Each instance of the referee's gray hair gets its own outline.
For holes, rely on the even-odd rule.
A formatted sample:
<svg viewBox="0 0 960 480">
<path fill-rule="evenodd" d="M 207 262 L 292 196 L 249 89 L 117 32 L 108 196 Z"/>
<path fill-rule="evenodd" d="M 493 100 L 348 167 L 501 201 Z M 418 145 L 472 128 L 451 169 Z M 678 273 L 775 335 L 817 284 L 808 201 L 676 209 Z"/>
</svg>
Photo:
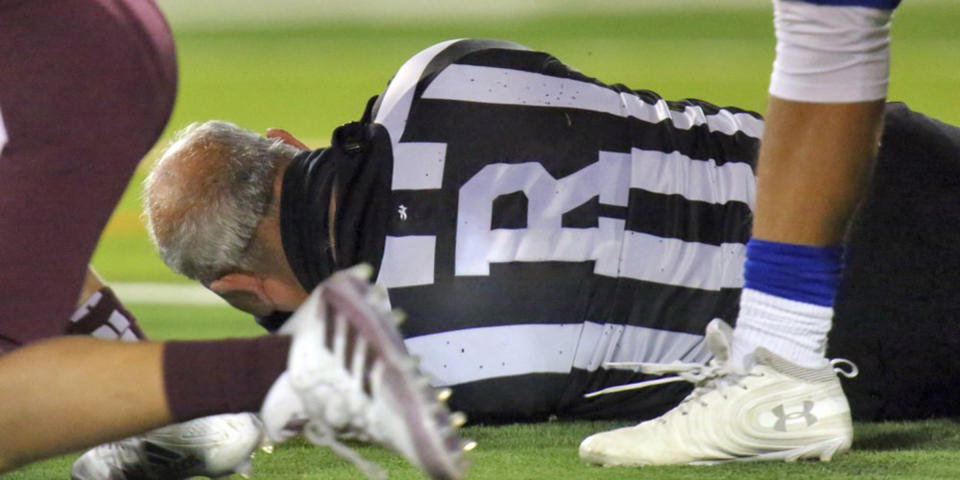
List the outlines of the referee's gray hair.
<svg viewBox="0 0 960 480">
<path fill-rule="evenodd" d="M 161 257 L 169 268 L 192 279 L 208 284 L 225 274 L 237 271 L 253 271 L 258 255 L 252 245 L 257 226 L 271 205 L 274 182 L 278 167 L 298 154 L 299 150 L 278 140 L 265 138 L 228 122 L 210 121 L 190 125 L 176 135 L 144 182 L 143 204 L 149 234 Z"/>
</svg>

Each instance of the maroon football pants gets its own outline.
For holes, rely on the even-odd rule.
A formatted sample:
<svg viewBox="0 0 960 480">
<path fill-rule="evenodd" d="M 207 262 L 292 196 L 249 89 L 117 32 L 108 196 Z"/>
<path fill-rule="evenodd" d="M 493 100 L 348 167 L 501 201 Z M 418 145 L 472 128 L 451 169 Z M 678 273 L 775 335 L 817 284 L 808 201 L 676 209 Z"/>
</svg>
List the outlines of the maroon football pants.
<svg viewBox="0 0 960 480">
<path fill-rule="evenodd" d="M 64 334 L 78 300 L 84 273 L 99 236 L 140 160 L 155 143 L 166 124 L 174 102 L 177 79 L 174 47 L 168 26 L 152 0 L 0 0 L 0 115 L 7 140 L 0 151 L 0 349 L 18 346 L 41 338 Z"/>
<path fill-rule="evenodd" d="M 71 322 L 88 262 L 101 232 L 139 162 L 160 136 L 174 104 L 177 76 L 174 49 L 168 26 L 152 0 L 0 0 L 0 137 L 0 179 L 0 353 L 41 338 L 83 331 L 83 321 Z M 164 347 L 164 382 L 172 418 L 178 421 L 215 413 L 256 410 L 276 376 L 285 368 L 289 338 L 272 337 L 218 342 L 171 342 Z M 109 323 L 122 339 L 125 327 Z"/>
</svg>

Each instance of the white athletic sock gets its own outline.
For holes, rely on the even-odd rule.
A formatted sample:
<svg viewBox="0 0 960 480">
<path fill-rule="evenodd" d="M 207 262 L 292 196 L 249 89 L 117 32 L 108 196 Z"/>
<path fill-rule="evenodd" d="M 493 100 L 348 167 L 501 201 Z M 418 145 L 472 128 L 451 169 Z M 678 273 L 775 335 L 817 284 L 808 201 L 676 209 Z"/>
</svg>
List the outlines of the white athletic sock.
<svg viewBox="0 0 960 480">
<path fill-rule="evenodd" d="M 791 362 L 807 367 L 822 367 L 827 361 L 826 356 L 827 336 L 832 324 L 833 308 L 787 299 L 746 288 L 742 292 L 740 303 L 740 312 L 734 332 L 729 365 L 736 371 L 744 372 L 750 368 L 752 362 L 751 355 L 757 347 L 761 346 Z"/>
</svg>

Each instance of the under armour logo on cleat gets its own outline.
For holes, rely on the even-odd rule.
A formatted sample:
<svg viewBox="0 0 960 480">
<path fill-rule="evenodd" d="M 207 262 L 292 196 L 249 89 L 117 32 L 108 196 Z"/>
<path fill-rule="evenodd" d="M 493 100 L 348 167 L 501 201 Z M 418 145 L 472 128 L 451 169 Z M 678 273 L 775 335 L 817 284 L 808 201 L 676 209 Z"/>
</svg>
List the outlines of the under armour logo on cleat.
<svg viewBox="0 0 960 480">
<path fill-rule="evenodd" d="M 819 419 L 811 413 L 815 404 L 813 401 L 807 400 L 803 402 L 803 410 L 799 412 L 785 413 L 785 408 L 783 404 L 779 405 L 772 409 L 772 412 L 778 419 L 773 428 L 777 431 L 783 432 L 787 431 L 786 427 L 788 420 L 804 419 L 808 427 L 816 423 Z"/>
<path fill-rule="evenodd" d="M 405 221 L 406 219 L 407 221 L 407 207 L 404 205 L 399 205 L 398 210 L 399 215 L 401 220 Z"/>
</svg>

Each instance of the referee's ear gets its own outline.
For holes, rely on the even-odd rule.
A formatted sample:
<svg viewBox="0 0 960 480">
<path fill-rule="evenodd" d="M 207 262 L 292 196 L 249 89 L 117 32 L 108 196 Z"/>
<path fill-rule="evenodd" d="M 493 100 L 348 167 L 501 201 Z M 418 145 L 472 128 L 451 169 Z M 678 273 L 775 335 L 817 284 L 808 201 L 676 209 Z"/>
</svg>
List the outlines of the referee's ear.
<svg viewBox="0 0 960 480">
<path fill-rule="evenodd" d="M 263 288 L 263 282 L 257 275 L 249 273 L 232 273 L 223 276 L 209 284 L 209 289 L 224 299 L 234 307 L 255 315 L 261 315 L 268 314 L 276 309 L 273 303 Z"/>
<path fill-rule="evenodd" d="M 296 148 L 303 150 L 311 150 L 307 145 L 300 141 L 289 132 L 283 129 L 275 128 L 268 128 L 266 131 L 266 138 L 275 139 L 279 139 L 283 142 Z"/>
</svg>

